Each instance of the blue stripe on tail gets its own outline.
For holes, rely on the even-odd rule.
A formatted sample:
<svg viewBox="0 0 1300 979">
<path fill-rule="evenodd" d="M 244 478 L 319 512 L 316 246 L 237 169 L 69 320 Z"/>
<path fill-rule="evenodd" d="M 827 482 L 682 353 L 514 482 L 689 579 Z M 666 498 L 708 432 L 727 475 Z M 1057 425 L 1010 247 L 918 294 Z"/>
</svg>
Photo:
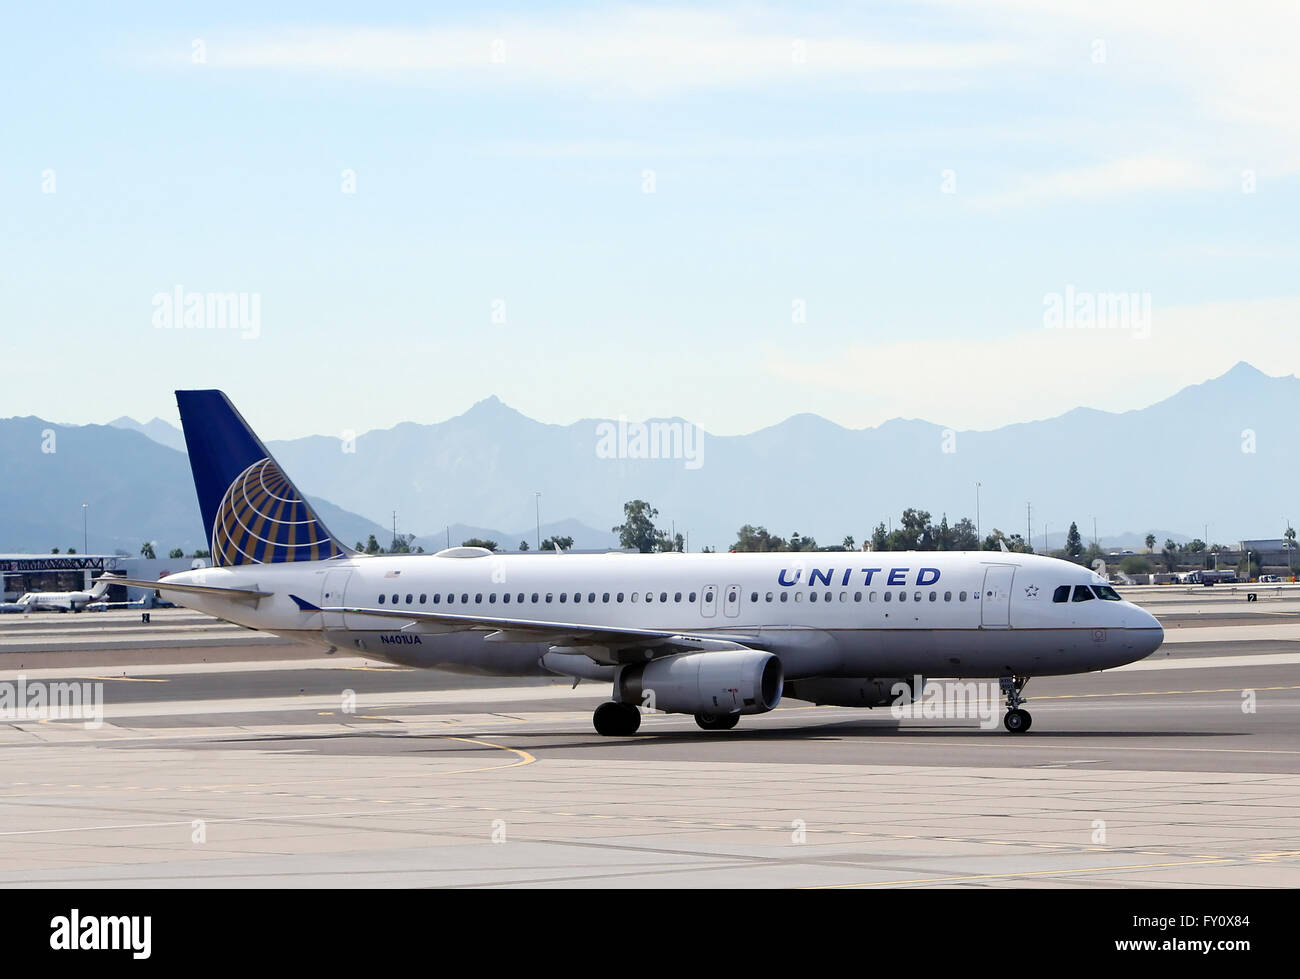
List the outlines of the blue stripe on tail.
<svg viewBox="0 0 1300 979">
<path fill-rule="evenodd" d="M 225 566 L 321 560 L 347 555 L 350 551 L 334 538 L 221 390 L 176 391 L 193 476 L 214 565 Z"/>
</svg>

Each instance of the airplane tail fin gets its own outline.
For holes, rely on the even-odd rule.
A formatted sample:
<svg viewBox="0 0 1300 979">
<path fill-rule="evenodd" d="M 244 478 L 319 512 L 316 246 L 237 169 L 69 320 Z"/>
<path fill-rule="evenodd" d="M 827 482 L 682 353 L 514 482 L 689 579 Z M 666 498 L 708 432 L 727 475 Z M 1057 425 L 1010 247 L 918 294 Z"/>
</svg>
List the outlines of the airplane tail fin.
<svg viewBox="0 0 1300 979">
<path fill-rule="evenodd" d="M 94 580 L 94 586 L 90 594 L 92 600 L 97 600 L 103 598 L 107 593 L 110 586 L 124 576 L 109 572 L 105 572 Z"/>
<path fill-rule="evenodd" d="M 216 390 L 176 391 L 176 395 L 192 471 L 214 567 L 323 560 L 351 554 L 328 530 L 222 391 Z"/>
</svg>

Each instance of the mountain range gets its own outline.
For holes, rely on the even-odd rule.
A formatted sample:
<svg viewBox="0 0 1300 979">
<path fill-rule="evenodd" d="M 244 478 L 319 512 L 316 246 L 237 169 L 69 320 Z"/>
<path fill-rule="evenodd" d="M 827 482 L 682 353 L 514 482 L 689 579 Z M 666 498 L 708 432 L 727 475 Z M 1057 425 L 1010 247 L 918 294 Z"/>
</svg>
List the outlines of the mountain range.
<svg viewBox="0 0 1300 979">
<path fill-rule="evenodd" d="M 691 548 L 729 546 L 742 523 L 760 524 L 785 537 L 796 531 L 830 545 L 851 534 L 859 541 L 910 505 L 950 518 L 975 517 L 978 481 L 981 529 L 1023 533 L 1031 521 L 1036 545 L 1046 530 L 1057 547 L 1071 519 L 1090 540 L 1095 519 L 1103 545 L 1139 548 L 1150 527 L 1160 541 L 1205 536 L 1215 540 L 1281 536 L 1289 508 L 1289 489 L 1300 477 L 1300 461 L 1287 428 L 1300 415 L 1300 379 L 1271 377 L 1242 362 L 1225 373 L 1142 409 L 1116 413 L 1082 407 L 1053 418 L 982 431 L 955 431 L 924 420 L 894 419 L 869 429 L 848 429 L 808 413 L 747 435 L 717 436 L 695 430 L 683 419 L 660 419 L 658 433 L 681 436 L 669 458 L 644 458 L 650 429 L 599 418 L 557 426 L 532 420 L 493 397 L 442 423 L 399 425 L 362 434 L 350 442 L 320 434 L 267 445 L 338 537 L 351 544 L 372 534 L 386 544 L 394 521 L 428 550 L 472 536 L 487 536 L 512 549 L 537 540 L 536 513 L 545 518 L 540 535 L 572 535 L 578 547 L 603 548 L 616 543 L 608 528 L 622 520 L 622 503 L 639 497 L 659 508 L 659 526 L 688 534 Z M 205 545 L 180 431 L 162 418 L 144 424 L 122 417 L 107 425 L 63 426 L 28 417 L 0 419 L 0 551 L 81 545 L 81 503 L 90 502 L 91 550 L 121 547 L 134 554 L 145 539 L 190 550 Z M 56 436 L 56 451 L 41 452 L 45 432 Z M 239 406 L 257 428 L 257 405 Z"/>
</svg>

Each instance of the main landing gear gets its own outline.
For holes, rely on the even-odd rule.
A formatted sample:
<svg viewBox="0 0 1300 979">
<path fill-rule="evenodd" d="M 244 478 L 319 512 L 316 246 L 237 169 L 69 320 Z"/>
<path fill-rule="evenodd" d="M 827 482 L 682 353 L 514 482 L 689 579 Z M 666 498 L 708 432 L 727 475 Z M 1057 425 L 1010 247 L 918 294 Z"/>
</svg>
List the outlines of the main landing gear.
<svg viewBox="0 0 1300 979">
<path fill-rule="evenodd" d="M 640 712 L 636 704 L 613 702 L 602 703 L 594 712 L 593 721 L 596 732 L 603 736 L 629 736 L 636 733 L 642 720 Z"/>
<path fill-rule="evenodd" d="M 704 730 L 730 730 L 738 724 L 739 714 L 718 714 L 698 713 L 694 715 L 697 725 Z"/>
<path fill-rule="evenodd" d="M 1019 706 L 1026 701 L 1020 694 L 1030 678 L 1022 676 L 1000 677 L 1001 692 L 1005 695 L 1008 709 L 1003 721 L 1005 729 L 1010 733 L 1019 734 L 1027 732 L 1033 723 L 1031 714 Z"/>
</svg>

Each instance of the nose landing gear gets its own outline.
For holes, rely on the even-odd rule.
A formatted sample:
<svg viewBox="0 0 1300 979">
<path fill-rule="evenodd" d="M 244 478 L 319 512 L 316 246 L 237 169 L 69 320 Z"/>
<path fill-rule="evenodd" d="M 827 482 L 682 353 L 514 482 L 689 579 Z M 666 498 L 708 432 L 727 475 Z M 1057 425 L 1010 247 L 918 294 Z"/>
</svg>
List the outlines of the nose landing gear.
<svg viewBox="0 0 1300 979">
<path fill-rule="evenodd" d="M 1030 678 L 1023 676 L 1000 677 L 1000 689 L 1006 698 L 1007 712 L 1003 720 L 1004 727 L 1009 733 L 1022 734 L 1030 729 L 1032 722 L 1031 714 L 1019 706 L 1026 701 L 1020 694 Z"/>
</svg>

